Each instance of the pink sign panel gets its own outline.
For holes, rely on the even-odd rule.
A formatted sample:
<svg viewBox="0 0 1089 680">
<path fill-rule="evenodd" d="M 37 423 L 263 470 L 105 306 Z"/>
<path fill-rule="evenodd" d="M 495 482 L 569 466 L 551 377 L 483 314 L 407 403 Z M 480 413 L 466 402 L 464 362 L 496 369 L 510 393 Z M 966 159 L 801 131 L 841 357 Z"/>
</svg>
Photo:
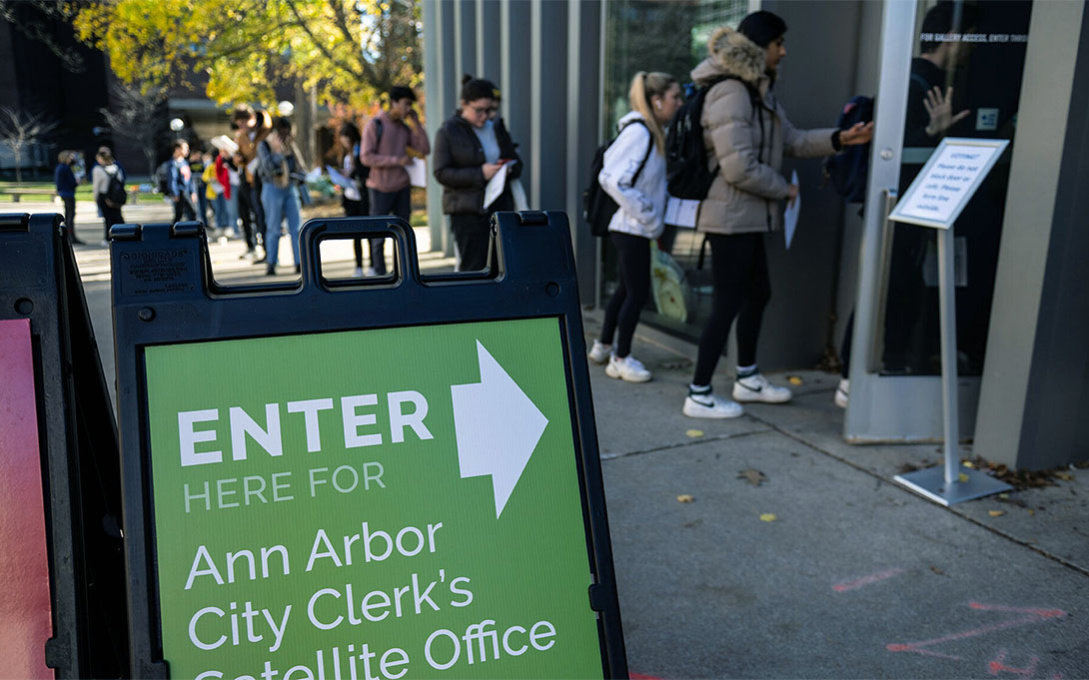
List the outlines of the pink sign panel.
<svg viewBox="0 0 1089 680">
<path fill-rule="evenodd" d="M 53 635 L 43 488 L 43 474 L 38 435 L 33 358 L 29 320 L 0 320 L 0 471 L 0 568 L 0 678 L 53 678 L 56 674 L 45 665 L 44 646 Z"/>
</svg>

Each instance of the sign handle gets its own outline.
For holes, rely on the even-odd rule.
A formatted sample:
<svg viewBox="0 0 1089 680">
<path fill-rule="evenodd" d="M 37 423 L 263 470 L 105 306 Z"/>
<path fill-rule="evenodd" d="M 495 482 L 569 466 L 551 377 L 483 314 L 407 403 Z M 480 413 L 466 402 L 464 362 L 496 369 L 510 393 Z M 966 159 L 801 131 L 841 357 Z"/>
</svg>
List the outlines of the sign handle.
<svg viewBox="0 0 1089 680">
<path fill-rule="evenodd" d="M 390 238 L 395 242 L 395 271 L 400 272 L 402 279 L 419 282 L 419 267 L 416 257 L 416 245 L 414 232 L 410 225 L 397 217 L 361 219 L 355 218 L 333 218 L 307 221 L 300 233 L 300 255 L 301 273 L 304 287 L 308 286 L 319 287 L 321 275 L 320 241 L 328 239 L 367 238 L 385 237 Z"/>
</svg>

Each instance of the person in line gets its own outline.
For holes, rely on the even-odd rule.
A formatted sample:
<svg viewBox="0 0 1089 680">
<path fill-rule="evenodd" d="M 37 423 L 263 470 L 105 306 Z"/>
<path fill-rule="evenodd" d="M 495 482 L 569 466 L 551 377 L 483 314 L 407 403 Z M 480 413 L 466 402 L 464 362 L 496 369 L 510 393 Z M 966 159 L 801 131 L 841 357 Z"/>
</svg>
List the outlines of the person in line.
<svg viewBox="0 0 1089 680">
<path fill-rule="evenodd" d="M 58 153 L 58 162 L 54 174 L 56 193 L 62 200 L 64 207 L 64 217 L 72 243 L 79 246 L 85 243 L 77 238 L 75 230 L 76 201 L 75 194 L 78 182 L 72 167 L 75 160 L 75 153 L 67 150 Z"/>
<path fill-rule="evenodd" d="M 342 204 L 346 217 L 360 217 L 370 215 L 369 195 L 364 186 L 368 176 L 368 168 L 362 164 L 360 157 L 361 135 L 358 127 L 353 122 L 344 122 L 340 127 L 337 134 L 339 143 L 346 151 L 342 164 L 342 175 L 352 181 L 352 186 L 342 188 Z M 363 265 L 363 256 L 362 239 L 356 238 L 353 242 L 355 262 L 354 276 L 358 278 L 365 275 L 372 276 L 376 273 L 372 268 L 365 272 Z"/>
<path fill-rule="evenodd" d="M 509 211 L 515 209 L 510 183 L 521 174 L 522 164 L 511 137 L 498 113 L 500 92 L 492 82 L 465 75 L 462 81 L 459 109 L 443 123 L 435 137 L 434 176 L 443 187 L 442 201 L 443 212 L 449 216 L 458 256 L 458 271 L 475 271 L 487 268 L 491 215 L 498 211 Z M 507 176 L 502 194 L 488 206 L 484 206 L 485 190 L 488 183 L 505 164 Z"/>
<path fill-rule="evenodd" d="M 123 222 L 121 207 L 113 205 L 106 197 L 111 179 L 117 177 L 119 181 L 124 182 L 125 178 L 124 172 L 114 159 L 112 151 L 107 146 L 101 146 L 96 154 L 96 164 L 92 170 L 92 188 L 96 203 L 103 217 L 104 225 L 104 236 L 102 246 L 108 246 L 110 227 Z"/>
<path fill-rule="evenodd" d="M 238 147 L 236 154 L 236 164 L 240 177 L 241 185 L 238 192 L 239 213 L 243 221 L 243 229 L 247 236 L 247 252 L 241 257 L 246 258 L 252 257 L 255 265 L 265 261 L 265 256 L 257 257 L 255 247 L 261 244 L 266 230 L 265 214 L 261 197 L 262 193 L 261 179 L 257 171 L 257 147 L 272 131 L 272 116 L 265 110 L 255 110 L 245 104 L 235 109 L 232 115 L 232 124 L 236 127 L 234 140 Z"/>
<path fill-rule="evenodd" d="M 210 202 L 207 196 L 207 185 L 202 178 L 206 167 L 205 160 L 205 152 L 201 148 L 200 141 L 194 140 L 194 144 L 190 146 L 190 152 L 187 159 L 191 172 L 193 189 L 197 199 L 194 203 L 197 219 L 210 228 L 209 214 Z"/>
<path fill-rule="evenodd" d="M 370 170 L 366 183 L 372 216 L 394 215 L 409 223 L 411 215 L 411 185 L 406 166 L 413 164 L 413 157 L 424 157 L 431 152 L 426 133 L 413 106 L 416 99 L 415 93 L 408 87 L 396 86 L 389 91 L 389 106 L 365 125 L 361 147 L 361 160 Z M 371 264 L 377 275 L 385 275 L 384 238 L 370 239 Z"/>
<path fill-rule="evenodd" d="M 228 228 L 231 224 L 229 217 L 228 201 L 227 194 L 228 188 L 220 181 L 218 160 L 218 150 L 215 157 L 210 150 L 206 150 L 202 157 L 204 170 L 201 178 L 204 186 L 204 196 L 207 202 L 211 205 L 216 227 L 221 237 L 226 237 Z M 233 224 L 233 235 L 237 235 L 238 229 L 237 224 Z"/>
<path fill-rule="evenodd" d="M 301 156 L 293 138 L 291 121 L 285 117 L 276 117 L 272 132 L 257 145 L 258 174 L 262 183 L 262 200 L 266 222 L 265 244 L 267 265 L 266 275 L 274 275 L 278 259 L 278 248 L 281 235 L 281 221 L 286 219 L 294 258 L 296 274 L 301 271 L 299 246 L 300 210 L 298 194 L 294 186 L 295 180 L 292 176 L 301 173 Z"/>
<path fill-rule="evenodd" d="M 197 219 L 195 204 L 197 203 L 191 167 L 187 160 L 189 153 L 189 145 L 185 140 L 179 139 L 174 142 L 172 159 L 169 169 L 169 194 L 174 206 L 174 222 Z"/>
<path fill-rule="evenodd" d="M 873 123 L 841 131 L 837 129 L 797 130 L 791 125 L 772 90 L 779 62 L 785 57 L 786 22 L 771 12 L 757 11 L 744 18 L 736 31 L 726 26 L 715 31 L 709 42 L 710 55 L 692 71 L 692 78 L 698 86 L 709 86 L 701 118 L 709 166 L 719 170 L 700 208 L 696 229 L 705 233 L 712 252 L 713 307 L 701 336 L 694 376 L 682 409 L 686 416 L 697 418 L 732 418 L 744 413 L 740 402 L 785 403 L 793 397 L 789 388 L 771 385 L 757 369 L 757 344 L 764 310 L 771 296 L 765 241 L 767 234 L 782 228 L 781 201 L 795 199 L 799 187 L 788 182 L 779 171 L 783 155 L 806 158 L 830 155 L 845 145 L 868 143 L 872 136 Z M 737 320 L 738 358 L 732 401 L 713 394 L 711 382 L 735 316 Z"/>
<path fill-rule="evenodd" d="M 605 152 L 603 166 L 598 178 L 601 187 L 619 205 L 608 226 L 610 240 L 618 254 L 619 284 L 606 307 L 602 332 L 589 351 L 589 360 L 601 364 L 607 362 L 606 374 L 610 377 L 636 383 L 649 381 L 653 375 L 631 353 L 631 344 L 641 311 L 648 299 L 651 287 L 651 242 L 662 234 L 664 227 L 663 218 L 667 200 L 664 128 L 683 104 L 681 89 L 675 78 L 668 74 L 639 72 L 633 78 L 629 92 L 630 112 L 620 119 L 618 136 Z"/>
</svg>

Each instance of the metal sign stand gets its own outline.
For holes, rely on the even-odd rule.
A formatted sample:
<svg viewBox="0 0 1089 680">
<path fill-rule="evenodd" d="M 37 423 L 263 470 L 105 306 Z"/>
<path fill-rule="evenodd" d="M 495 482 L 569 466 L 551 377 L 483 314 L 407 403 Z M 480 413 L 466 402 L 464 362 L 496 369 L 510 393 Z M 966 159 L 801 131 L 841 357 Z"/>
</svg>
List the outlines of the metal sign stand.
<svg viewBox="0 0 1089 680">
<path fill-rule="evenodd" d="M 582 677 L 628 677 L 568 220 L 562 213 L 498 213 L 493 219 L 490 270 L 422 277 L 412 227 L 394 217 L 314 219 L 300 230 L 301 281 L 225 287 L 213 278 L 201 223 L 118 225 L 110 234 L 129 600 L 132 678 L 254 675 L 309 668 L 315 677 L 354 677 L 380 665 L 384 677 L 454 675 Z M 395 264 L 390 276 L 339 281 L 323 277 L 320 247 L 323 239 L 392 238 Z M 250 604 L 276 608 L 275 629 L 225 642 L 228 616 L 251 616 Z M 224 550 L 261 559 L 261 578 L 219 577 Z M 405 608 L 378 589 L 396 587 Z"/>
<path fill-rule="evenodd" d="M 946 506 L 1012 490 L 1011 486 L 984 473 L 960 466 L 959 451 L 957 342 L 955 295 L 956 297 L 954 222 L 1008 145 L 1008 140 L 944 138 L 890 215 L 890 220 L 936 228 L 938 232 L 939 283 L 944 447 L 944 465 L 897 476 L 894 481 L 936 502 Z"/>
<path fill-rule="evenodd" d="M 956 333 L 954 250 L 954 233 L 952 229 L 940 229 L 938 235 L 939 280 L 943 411 L 944 419 L 944 465 L 895 476 L 895 481 L 936 502 L 946 506 L 1012 490 L 1011 486 L 979 471 L 961 467 L 959 458 L 958 385 Z"/>
</svg>

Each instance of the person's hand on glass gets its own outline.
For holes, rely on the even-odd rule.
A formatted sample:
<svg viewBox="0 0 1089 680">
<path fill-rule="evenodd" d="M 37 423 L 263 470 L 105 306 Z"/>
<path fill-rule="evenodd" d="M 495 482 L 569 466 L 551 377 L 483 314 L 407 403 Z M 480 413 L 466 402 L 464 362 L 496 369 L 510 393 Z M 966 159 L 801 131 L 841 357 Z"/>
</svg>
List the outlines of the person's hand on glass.
<svg viewBox="0 0 1089 680">
<path fill-rule="evenodd" d="M 858 123 L 850 128 L 841 131 L 839 139 L 842 146 L 858 145 L 870 142 L 873 136 L 874 126 L 873 122 L 867 123 Z"/>
<path fill-rule="evenodd" d="M 969 115 L 970 110 L 966 109 L 954 115 L 952 111 L 952 101 L 953 87 L 948 87 L 943 97 L 940 87 L 935 86 L 927 92 L 927 95 L 923 102 L 930 120 L 925 129 L 927 135 L 933 137 L 938 135 Z"/>
</svg>

